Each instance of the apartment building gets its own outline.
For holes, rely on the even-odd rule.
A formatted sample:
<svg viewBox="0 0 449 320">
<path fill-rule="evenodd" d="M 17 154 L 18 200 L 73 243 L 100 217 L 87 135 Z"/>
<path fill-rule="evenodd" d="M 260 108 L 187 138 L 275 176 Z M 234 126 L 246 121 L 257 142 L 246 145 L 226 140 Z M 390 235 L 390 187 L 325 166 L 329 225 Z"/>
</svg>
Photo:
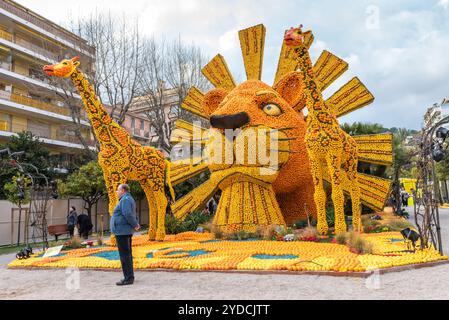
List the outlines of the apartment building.
<svg viewBox="0 0 449 320">
<path fill-rule="evenodd" d="M 59 158 L 61 165 L 72 159 L 74 155 L 81 152 L 84 148 L 75 134 L 73 121 L 70 110 L 69 104 L 82 104 L 80 96 L 76 93 L 75 89 L 68 86 L 68 90 L 73 90 L 73 94 L 67 95 L 63 88 L 52 82 L 42 73 L 42 66 L 46 64 L 53 64 L 67 57 L 80 56 L 83 71 L 88 75 L 94 71 L 95 61 L 95 48 L 88 45 L 87 41 L 15 2 L 7 0 L 0 0 L 0 144 L 19 132 L 29 131 L 40 137 L 42 142 L 48 147 L 54 157 Z M 127 115 L 123 125 L 137 141 L 143 144 L 151 143 L 149 121 L 145 115 Z M 95 147 L 95 140 L 91 132 L 90 124 L 84 112 L 81 121 L 81 134 L 91 149 Z"/>
<path fill-rule="evenodd" d="M 73 122 L 68 103 L 81 103 L 80 95 L 74 94 L 71 101 L 61 97 L 64 91 L 46 78 L 42 72 L 42 65 L 54 63 L 69 55 L 80 55 L 85 72 L 91 72 L 95 61 L 95 48 L 87 45 L 86 41 L 43 17 L 12 1 L 0 0 L 0 143 L 7 141 L 10 137 L 21 131 L 30 131 L 41 138 L 53 154 L 60 157 L 62 162 L 69 161 L 74 154 L 78 153 L 84 148 L 75 134 Z M 90 146 L 94 147 L 94 140 L 91 134 L 90 123 L 83 118 L 81 133 Z"/>
</svg>

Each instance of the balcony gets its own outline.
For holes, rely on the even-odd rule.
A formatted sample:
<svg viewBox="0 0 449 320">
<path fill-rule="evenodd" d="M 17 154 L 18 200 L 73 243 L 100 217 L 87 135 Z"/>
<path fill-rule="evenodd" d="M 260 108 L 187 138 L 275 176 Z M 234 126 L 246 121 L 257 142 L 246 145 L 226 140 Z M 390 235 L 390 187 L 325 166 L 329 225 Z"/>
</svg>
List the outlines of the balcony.
<svg viewBox="0 0 449 320">
<path fill-rule="evenodd" d="M 56 119 L 71 123 L 73 122 L 69 109 L 65 108 L 59 107 L 55 105 L 34 99 L 33 98 L 17 94 L 0 90 L 0 104 L 2 105 L 2 109 L 4 108 L 9 111 L 15 113 L 21 113 L 27 115 L 34 114 L 34 116 L 38 118 L 51 119 L 53 120 Z M 81 120 L 81 124 L 85 126 L 90 126 L 90 123 L 84 120 Z M 81 116 L 85 116 L 84 112 Z"/>
<path fill-rule="evenodd" d="M 4 99 L 20 104 L 47 111 L 54 113 L 63 115 L 70 116 L 70 112 L 68 109 L 59 107 L 52 104 L 33 99 L 29 97 L 17 94 L 4 91 L 0 91 L 0 99 Z"/>
<path fill-rule="evenodd" d="M 0 1 L 0 12 L 17 22 L 18 22 L 30 28 L 63 44 L 92 57 L 95 57 L 95 48 L 92 47 L 86 44 L 84 40 L 73 34 L 68 31 L 64 31 L 62 28 L 38 15 L 30 11 L 26 11 L 23 7 L 17 4 L 15 5 L 4 1 Z"/>
<path fill-rule="evenodd" d="M 14 125 L 14 132 L 9 123 L 5 121 L 0 121 L 0 137 L 7 138 L 18 134 L 15 132 L 28 131 L 32 132 L 35 135 L 39 137 L 42 142 L 47 145 L 75 149 L 84 149 L 84 147 L 76 137 L 77 136 L 72 135 L 59 131 L 55 135 L 51 135 L 49 132 L 45 133 L 46 130 L 37 130 L 24 125 Z M 95 141 L 90 139 L 86 141 L 90 149 L 95 150 Z"/>
<path fill-rule="evenodd" d="M 36 59 L 38 59 L 46 63 L 51 63 L 51 64 L 55 63 L 59 60 L 59 56 L 41 47 L 22 39 L 14 39 L 14 36 L 10 33 L 0 29 L 0 44 L 1 44 L 17 51 L 23 53 Z"/>
<path fill-rule="evenodd" d="M 18 85 L 23 85 L 24 82 L 26 82 L 26 85 L 30 85 L 42 89 L 54 95 L 56 91 L 61 94 L 67 94 L 64 90 L 53 85 L 50 82 L 47 78 L 39 78 L 34 75 L 32 77 L 11 71 L 10 72 L 11 65 L 3 62 L 0 66 L 0 77 L 13 84 Z M 73 94 L 73 97 L 79 100 L 81 100 L 80 94 Z"/>
<path fill-rule="evenodd" d="M 10 35 L 10 33 L 3 30 L 0 30 L 0 38 L 2 38 L 8 41 L 13 42 L 13 37 L 11 33 Z"/>
</svg>

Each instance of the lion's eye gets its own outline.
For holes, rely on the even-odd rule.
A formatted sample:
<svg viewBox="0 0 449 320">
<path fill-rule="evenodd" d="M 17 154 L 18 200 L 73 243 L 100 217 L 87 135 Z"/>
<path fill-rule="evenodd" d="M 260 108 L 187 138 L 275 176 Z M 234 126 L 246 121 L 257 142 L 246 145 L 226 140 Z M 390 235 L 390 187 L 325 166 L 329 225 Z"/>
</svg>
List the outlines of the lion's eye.
<svg viewBox="0 0 449 320">
<path fill-rule="evenodd" d="M 274 104 L 267 104 L 263 107 L 263 111 L 268 115 L 273 116 L 279 116 L 282 112 L 282 111 L 279 106 L 278 106 Z"/>
</svg>

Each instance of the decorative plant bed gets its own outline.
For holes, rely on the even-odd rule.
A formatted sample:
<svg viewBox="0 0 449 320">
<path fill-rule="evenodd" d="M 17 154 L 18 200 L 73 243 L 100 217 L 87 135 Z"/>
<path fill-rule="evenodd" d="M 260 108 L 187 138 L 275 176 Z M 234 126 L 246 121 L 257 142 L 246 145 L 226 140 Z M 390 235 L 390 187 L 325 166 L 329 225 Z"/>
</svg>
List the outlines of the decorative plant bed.
<svg viewBox="0 0 449 320">
<path fill-rule="evenodd" d="M 370 234 L 362 234 L 363 238 L 372 244 L 373 254 L 359 254 L 352 252 L 348 246 L 335 243 L 300 241 L 289 242 L 260 240 L 240 241 L 217 240 L 211 233 L 186 232 L 176 235 L 168 235 L 163 242 L 148 241 L 146 236 L 137 236 L 133 238 L 134 245 L 133 249 L 134 263 L 135 268 L 139 270 L 174 270 L 231 271 L 252 272 L 269 271 L 298 272 L 322 274 L 355 275 L 369 274 L 373 270 L 380 269 L 380 273 L 393 267 L 393 270 L 403 270 L 427 264 L 431 265 L 447 260 L 447 256 L 441 256 L 437 250 L 431 249 L 410 251 L 399 232 L 390 232 Z M 8 268 L 57 268 L 76 267 L 84 269 L 120 270 L 120 261 L 115 247 L 106 244 L 106 246 L 63 251 L 60 256 L 49 258 L 43 258 L 38 254 L 33 254 L 30 259 L 12 261 Z"/>
</svg>

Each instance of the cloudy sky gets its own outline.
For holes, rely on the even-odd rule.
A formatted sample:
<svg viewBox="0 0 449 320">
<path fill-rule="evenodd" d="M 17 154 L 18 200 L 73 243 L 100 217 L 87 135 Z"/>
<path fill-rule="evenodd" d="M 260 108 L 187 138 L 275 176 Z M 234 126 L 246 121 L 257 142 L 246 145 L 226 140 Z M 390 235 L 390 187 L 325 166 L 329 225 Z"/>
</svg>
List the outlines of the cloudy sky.
<svg viewBox="0 0 449 320">
<path fill-rule="evenodd" d="M 326 90 L 325 97 L 330 95 L 353 76 L 358 76 L 375 95 L 376 101 L 371 105 L 342 118 L 342 122 L 364 121 L 380 123 L 387 127 L 403 127 L 419 129 L 426 108 L 436 102 L 440 102 L 449 95 L 449 0 L 339 0 L 322 0 L 318 1 L 298 0 L 141 0 L 80 0 L 74 1 L 42 0 L 15 0 L 23 5 L 51 20 L 62 25 L 94 11 L 109 10 L 113 13 L 124 14 L 131 19 L 139 19 L 142 31 L 150 35 L 169 38 L 179 37 L 200 46 L 210 58 L 219 52 L 224 55 L 235 78 L 244 81 L 244 72 L 237 34 L 238 30 L 263 22 L 267 30 L 263 76 L 263 80 L 271 84 L 274 78 L 283 33 L 286 28 L 301 23 L 314 31 L 315 41 L 311 50 L 314 60 L 324 48 L 349 62 L 349 70 L 333 85 Z"/>
</svg>

